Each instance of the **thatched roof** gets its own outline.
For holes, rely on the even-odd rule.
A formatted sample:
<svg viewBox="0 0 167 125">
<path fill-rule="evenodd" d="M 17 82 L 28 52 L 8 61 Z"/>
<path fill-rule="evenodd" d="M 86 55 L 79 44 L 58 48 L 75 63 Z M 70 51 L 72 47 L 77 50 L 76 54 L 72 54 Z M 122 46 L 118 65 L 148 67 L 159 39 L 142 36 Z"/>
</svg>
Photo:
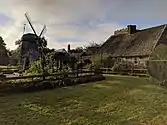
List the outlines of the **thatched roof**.
<svg viewBox="0 0 167 125">
<path fill-rule="evenodd" d="M 124 34 L 114 35 L 109 38 L 101 47 L 98 51 L 98 53 L 102 52 L 103 53 L 108 53 L 112 56 L 139 56 L 150 55 L 154 49 L 166 27 L 166 25 L 160 25 L 162 26 L 158 26 L 146 29 L 141 30 L 136 32 L 137 33 L 129 34 Z"/>
</svg>

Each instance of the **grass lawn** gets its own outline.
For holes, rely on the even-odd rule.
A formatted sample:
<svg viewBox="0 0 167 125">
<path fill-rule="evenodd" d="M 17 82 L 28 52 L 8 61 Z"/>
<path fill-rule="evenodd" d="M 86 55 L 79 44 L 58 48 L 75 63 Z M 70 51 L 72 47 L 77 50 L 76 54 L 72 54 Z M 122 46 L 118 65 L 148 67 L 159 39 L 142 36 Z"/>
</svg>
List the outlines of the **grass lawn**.
<svg viewBox="0 0 167 125">
<path fill-rule="evenodd" d="M 154 85 L 149 83 L 147 79 L 141 78 L 128 77 L 116 76 L 113 76 L 106 79 L 108 80 L 98 82 L 79 85 L 74 86 L 70 87 L 31 93 L 3 96 L 5 97 L 0 97 L 0 125 L 71 125 L 71 124 L 75 125 L 79 124 L 86 125 L 90 124 L 99 125 L 163 125 L 167 124 L 167 88 Z"/>
</svg>

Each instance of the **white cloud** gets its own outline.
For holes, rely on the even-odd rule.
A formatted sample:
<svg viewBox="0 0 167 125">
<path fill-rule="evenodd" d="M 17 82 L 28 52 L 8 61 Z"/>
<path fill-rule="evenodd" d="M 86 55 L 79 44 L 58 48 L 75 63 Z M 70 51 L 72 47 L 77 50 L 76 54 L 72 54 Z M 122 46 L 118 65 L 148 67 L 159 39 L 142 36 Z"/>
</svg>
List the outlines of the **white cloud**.
<svg viewBox="0 0 167 125">
<path fill-rule="evenodd" d="M 112 33 L 113 35 L 114 30 L 124 27 L 124 23 L 131 20 L 135 22 L 142 22 L 147 21 L 146 25 L 149 25 L 148 22 L 153 20 L 162 19 L 167 19 L 164 13 L 166 9 L 167 2 L 162 0 L 156 1 L 158 0 L 137 1 L 127 0 L 126 2 L 123 0 L 63 0 L 0 0 L 0 13 L 7 14 L 11 19 L 6 26 L 0 28 L 0 35 L 4 38 L 8 48 L 15 49 L 14 41 L 20 38 L 22 34 L 23 30 L 23 24 L 27 22 L 24 16 L 24 12 L 29 12 L 32 21 L 35 28 L 38 33 L 40 32 L 44 24 L 47 24 L 47 29 L 46 36 L 48 40 L 48 44 L 50 48 L 57 48 L 55 49 L 68 46 L 65 44 L 71 43 L 73 47 L 88 44 L 92 41 L 99 42 L 104 42 Z M 68 38 L 70 37 L 76 38 L 80 40 L 77 42 L 71 41 L 67 41 L 62 43 L 58 40 L 64 38 Z M 30 31 L 29 27 L 26 31 Z"/>
<path fill-rule="evenodd" d="M 77 0 L 72 0 L 68 1 L 62 0 L 25 0 L 5 0 L 1 1 L 0 8 L 0 12 L 5 14 L 9 16 L 12 20 L 8 25 L 1 28 L 0 33 L 4 39 L 7 44 L 7 47 L 12 49 L 16 48 L 14 41 L 20 38 L 22 34 L 23 30 L 23 24 L 27 22 L 23 14 L 28 11 L 30 15 L 32 21 L 35 28 L 38 33 L 41 31 L 43 25 L 46 24 L 47 28 L 46 36 L 48 40 L 48 46 L 52 48 L 58 48 L 65 47 L 69 42 L 73 48 L 77 46 L 83 45 L 87 44 L 92 41 L 98 42 L 103 41 L 108 37 L 109 33 L 112 33 L 116 29 L 121 27 L 116 24 L 110 24 L 110 29 L 105 25 L 91 24 L 91 21 L 96 20 L 103 20 L 105 15 L 101 9 L 103 9 L 105 4 L 100 0 L 94 0 L 90 1 L 86 0 L 85 1 Z M 76 42 L 68 41 L 61 43 L 58 40 L 62 38 L 67 38 L 70 37 L 76 37 L 81 41 Z M 81 22 L 85 26 L 78 26 L 73 24 L 80 24 Z M 27 28 L 28 33 L 32 29 Z"/>
</svg>

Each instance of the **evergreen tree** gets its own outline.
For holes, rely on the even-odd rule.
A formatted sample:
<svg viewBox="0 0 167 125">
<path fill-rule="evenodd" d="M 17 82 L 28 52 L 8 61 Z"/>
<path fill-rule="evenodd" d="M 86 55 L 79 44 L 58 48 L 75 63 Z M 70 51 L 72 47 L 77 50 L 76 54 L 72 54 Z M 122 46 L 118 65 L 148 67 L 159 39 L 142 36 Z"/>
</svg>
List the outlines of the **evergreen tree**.
<svg viewBox="0 0 167 125">
<path fill-rule="evenodd" d="M 9 60 L 8 55 L 8 50 L 6 49 L 6 45 L 2 37 L 0 37 L 0 65 L 7 65 Z"/>
</svg>

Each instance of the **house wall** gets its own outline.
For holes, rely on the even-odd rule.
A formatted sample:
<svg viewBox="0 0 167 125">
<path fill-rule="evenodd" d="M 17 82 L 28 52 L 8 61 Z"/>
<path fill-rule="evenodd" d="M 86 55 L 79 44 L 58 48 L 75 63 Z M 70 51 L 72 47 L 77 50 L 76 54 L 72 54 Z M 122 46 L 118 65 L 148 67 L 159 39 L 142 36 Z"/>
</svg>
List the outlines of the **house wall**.
<svg viewBox="0 0 167 125">
<path fill-rule="evenodd" d="M 125 61 L 125 62 L 130 62 L 133 63 L 136 66 L 136 69 L 137 67 L 139 68 L 146 68 L 148 59 L 149 60 L 149 57 L 129 57 L 129 58 L 122 58 L 123 61 Z M 138 67 L 139 66 L 139 67 Z"/>
</svg>

